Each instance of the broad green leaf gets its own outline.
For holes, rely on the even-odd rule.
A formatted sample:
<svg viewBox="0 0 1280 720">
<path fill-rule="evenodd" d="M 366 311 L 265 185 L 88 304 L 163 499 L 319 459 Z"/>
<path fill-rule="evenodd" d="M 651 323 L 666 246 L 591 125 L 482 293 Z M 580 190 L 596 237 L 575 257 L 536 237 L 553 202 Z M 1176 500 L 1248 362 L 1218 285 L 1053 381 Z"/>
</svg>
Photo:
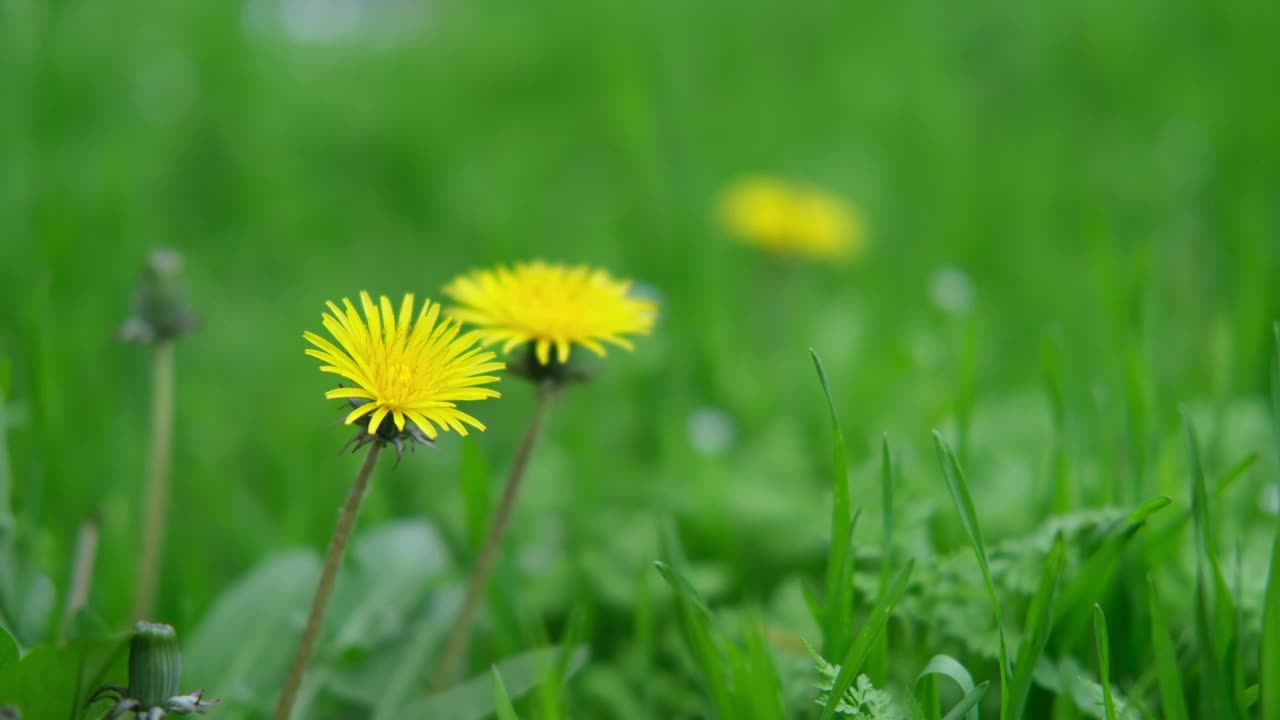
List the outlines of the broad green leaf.
<svg viewBox="0 0 1280 720">
<path fill-rule="evenodd" d="M 823 623 L 824 635 L 823 649 L 825 654 L 832 655 L 842 652 L 850 634 L 851 610 L 853 593 L 849 554 L 853 523 L 848 473 L 846 445 L 839 422 L 834 401 L 825 369 L 817 352 L 811 348 L 810 352 L 827 401 L 831 421 L 833 446 L 831 477 L 833 498 L 831 525 L 831 550 L 828 557 L 826 580 L 826 617 Z"/>
<path fill-rule="evenodd" d="M 1040 583 L 1028 609 L 1022 642 L 1006 696 L 1010 709 L 1008 717 L 1023 718 L 1025 704 L 1033 679 L 1033 671 L 1047 643 L 1052 628 L 1054 605 L 1060 578 L 1065 566 L 1065 543 L 1063 535 L 1059 532 L 1046 559 Z"/>
<path fill-rule="evenodd" d="M 960 689 L 962 696 L 966 699 L 974 694 L 975 688 L 971 675 L 965 667 L 951 656 L 940 654 L 932 658 L 916 679 L 917 684 L 928 676 L 945 676 L 954 681 Z M 984 689 L 976 697 L 973 704 L 966 711 L 968 720 L 979 720 L 979 713 L 975 703 L 985 694 L 985 686 L 989 683 L 983 683 Z M 947 717 L 957 712 L 954 707 Z"/>
<path fill-rule="evenodd" d="M 326 620 L 326 631 L 319 655 L 333 655 L 374 647 L 403 633 L 403 628 L 410 623 L 413 611 L 420 606 L 431 581 L 441 576 L 450 563 L 445 544 L 434 527 L 422 521 L 414 520 L 394 523 L 374 528 L 356 536 L 340 574 Z"/>
<path fill-rule="evenodd" d="M 518 720 L 516 713 L 502 679 L 501 673 L 496 666 L 492 666 L 491 670 L 493 685 L 494 700 L 496 707 L 496 712 L 498 720 Z"/>
<path fill-rule="evenodd" d="M 278 692 L 297 647 L 303 625 L 320 573 L 320 562 L 312 551 L 290 551 L 267 559 L 233 584 L 216 599 L 184 646 L 184 676 L 192 687 L 208 689 L 211 694 L 222 697 L 219 718 L 235 717 L 247 707 L 255 707 Z"/>
<path fill-rule="evenodd" d="M 97 636 L 59 647 L 39 646 L 32 648 L 19 662 L 7 664 L 0 674 L 0 705 L 13 704 L 21 710 L 24 718 L 59 720 L 66 718 L 76 719 L 85 715 L 88 709 L 84 700 L 95 688 L 105 683 L 122 684 L 125 679 L 125 650 L 127 643 L 123 636 Z"/>
<path fill-rule="evenodd" d="M 1260 663 L 1262 715 L 1262 720 L 1280 720 L 1280 531 L 1278 529 L 1272 550 L 1269 573 L 1263 607 L 1264 611 Z"/>
<path fill-rule="evenodd" d="M 434 592 L 424 611 L 407 628 L 402 641 L 382 646 L 371 652 L 358 667 L 334 670 L 329 681 L 329 689 L 349 699 L 373 708 L 372 720 L 393 720 L 399 717 L 400 710 L 415 695 L 426 678 L 445 635 L 455 621 L 462 601 L 462 589 L 451 587 Z"/>
<path fill-rule="evenodd" d="M 1094 604 L 1094 631 L 1100 679 L 1103 690 L 1104 711 L 1106 720 L 1117 720 L 1116 708 L 1111 686 L 1110 673 L 1109 639 L 1106 624 L 1105 615 L 1100 605 Z"/>
<path fill-rule="evenodd" d="M 938 457 L 948 488 L 959 513 L 967 535 L 980 567 L 988 596 L 992 606 L 998 635 L 998 657 L 1001 682 L 1001 709 L 1010 707 L 1008 700 L 1008 689 L 1011 673 L 1002 616 L 995 584 L 993 580 L 976 511 L 961 467 L 939 432 L 935 430 L 933 434 Z"/>
<path fill-rule="evenodd" d="M 1147 590 L 1154 653 L 1162 703 L 1162 712 L 1165 720 L 1190 720 L 1185 702 L 1185 692 L 1182 681 L 1176 650 L 1164 614 L 1157 589 L 1153 578 L 1148 577 Z"/>
<path fill-rule="evenodd" d="M 871 651 L 872 644 L 877 636 L 884 631 L 894 608 L 905 592 L 914 566 L 914 560 L 910 560 L 898 574 L 885 595 L 878 600 L 857 634 L 841 664 L 841 668 L 830 692 L 828 700 L 821 714 L 821 720 L 830 720 L 841 698 L 853 683 Z"/>
<path fill-rule="evenodd" d="M 978 715 L 978 705 L 985 695 L 989 687 L 990 681 L 985 681 L 976 687 L 968 691 L 958 704 L 944 716 L 943 720 L 960 720 L 967 715 L 970 719 L 976 719 Z"/>
<path fill-rule="evenodd" d="M 495 713 L 497 708 L 495 700 L 491 670 L 468 679 L 440 693 L 408 703 L 396 717 L 403 718 L 448 718 L 452 720 L 481 720 Z M 511 700 L 518 700 L 535 687 L 540 680 L 539 670 L 551 667 L 559 651 L 555 646 L 529 651 L 497 663 L 495 667 L 504 679 L 504 686 Z M 583 645 L 572 652 L 567 677 L 572 677 L 586 664 L 589 650 Z"/>
</svg>

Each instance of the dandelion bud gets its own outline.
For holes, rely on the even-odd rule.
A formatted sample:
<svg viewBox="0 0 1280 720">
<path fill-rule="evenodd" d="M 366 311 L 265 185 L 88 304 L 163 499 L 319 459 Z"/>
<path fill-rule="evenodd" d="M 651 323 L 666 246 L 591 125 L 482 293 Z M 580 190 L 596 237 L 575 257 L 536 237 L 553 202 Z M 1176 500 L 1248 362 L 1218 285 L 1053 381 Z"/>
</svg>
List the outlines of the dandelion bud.
<svg viewBox="0 0 1280 720">
<path fill-rule="evenodd" d="M 182 669 L 181 655 L 174 629 L 168 625 L 139 621 L 135 626 L 129 654 L 129 694 L 141 703 L 143 707 L 164 707 L 170 698 L 178 695 Z"/>
<path fill-rule="evenodd" d="M 134 295 L 132 316 L 121 326 L 119 332 L 121 339 L 128 341 L 148 343 L 170 340 L 194 331 L 199 323 L 188 307 L 186 288 L 182 271 L 182 256 L 174 250 L 158 249 L 151 253 L 139 279 Z"/>
</svg>

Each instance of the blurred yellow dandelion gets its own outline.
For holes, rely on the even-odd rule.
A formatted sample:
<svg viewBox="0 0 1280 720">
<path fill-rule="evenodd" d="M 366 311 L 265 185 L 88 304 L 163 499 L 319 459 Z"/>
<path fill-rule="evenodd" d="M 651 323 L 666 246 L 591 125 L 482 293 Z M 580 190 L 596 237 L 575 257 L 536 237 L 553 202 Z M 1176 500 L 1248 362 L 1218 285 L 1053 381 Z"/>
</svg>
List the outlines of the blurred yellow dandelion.
<svg viewBox="0 0 1280 720">
<path fill-rule="evenodd" d="M 457 402 L 499 397 L 498 391 L 481 386 L 499 381 L 492 373 L 506 366 L 494 361 L 495 355 L 478 346 L 479 334 L 472 332 L 459 336 L 460 324 L 450 318 L 441 318 L 441 304 L 425 301 L 415 321 L 413 317 L 414 295 L 406 293 L 396 317 L 389 299 L 383 295 L 376 306 L 367 292 L 360 292 L 364 318 L 347 298 L 343 299 L 344 309 L 328 301 L 329 313 L 324 313 L 321 320 L 338 345 L 308 331 L 303 337 L 316 348 L 308 348 L 305 353 L 324 363 L 320 371 L 339 375 L 356 385 L 327 391 L 326 399 L 350 398 L 357 407 L 344 418 L 350 425 L 367 417 L 369 435 L 376 434 L 389 414 L 398 432 L 405 432 L 406 422 L 411 422 L 431 439 L 450 429 L 466 436 L 468 425 L 483 431 L 486 427 L 472 416 L 457 409 Z"/>
<path fill-rule="evenodd" d="M 460 321 L 473 324 L 486 345 L 501 342 L 505 353 L 524 343 L 532 343 L 538 364 L 549 365 L 554 347 L 558 363 L 568 362 L 572 345 L 580 345 L 603 357 L 605 353 L 604 342 L 631 350 L 633 346 L 625 335 L 650 333 L 656 318 L 657 303 L 632 296 L 630 281 L 614 279 L 603 269 L 533 261 L 489 270 L 476 270 L 455 278 L 443 291 L 459 304 L 449 311 Z"/>
<path fill-rule="evenodd" d="M 729 232 L 748 244 L 782 254 L 797 254 L 826 259 L 850 259 L 863 254 L 866 246 L 865 228 L 862 219 L 855 209 L 833 194 L 816 188 L 791 185 L 779 179 L 762 177 L 742 180 L 728 187 L 721 196 L 718 209 L 720 221 Z"/>
</svg>

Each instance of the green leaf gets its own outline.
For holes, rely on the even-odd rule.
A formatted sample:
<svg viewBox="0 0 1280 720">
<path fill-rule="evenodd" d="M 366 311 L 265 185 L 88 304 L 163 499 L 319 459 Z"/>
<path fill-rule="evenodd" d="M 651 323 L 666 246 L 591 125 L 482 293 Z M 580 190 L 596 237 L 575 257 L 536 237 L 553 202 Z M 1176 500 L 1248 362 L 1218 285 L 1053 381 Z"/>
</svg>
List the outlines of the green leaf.
<svg viewBox="0 0 1280 720">
<path fill-rule="evenodd" d="M 498 720 L 519 720 L 503 682 L 501 674 L 496 665 L 492 666 L 491 670 L 493 685 L 494 700 L 496 707 L 497 716 Z"/>
<path fill-rule="evenodd" d="M 1008 691 L 1011 674 L 1002 616 L 996 589 L 992 576 L 976 511 L 961 467 L 939 432 L 935 430 L 933 434 L 938 457 L 947 485 L 960 516 L 967 535 L 980 567 L 989 599 L 993 609 L 999 642 L 998 655 L 1001 683 L 1001 708 L 1009 708 Z"/>
<path fill-rule="evenodd" d="M 965 667 L 951 656 L 939 654 L 932 658 L 916 679 L 917 684 L 927 676 L 940 675 L 952 679 L 959 687 L 963 697 L 966 699 L 973 695 L 975 688 L 971 675 Z M 985 694 L 985 686 L 989 683 L 983 683 L 984 689 L 977 695 L 971 708 L 967 710 L 968 720 L 979 720 L 979 713 L 975 703 Z M 957 713 L 954 707 L 947 717 L 950 718 L 952 714 Z M 956 714 L 957 719 L 961 716 Z"/>
<path fill-rule="evenodd" d="M 852 684 L 871 651 L 872 643 L 879 634 L 884 631 L 895 606 L 906 591 L 914 565 L 914 560 L 910 560 L 898 574 L 886 595 L 878 600 L 854 639 L 844 659 L 821 715 L 821 720 L 830 720 L 841 698 Z"/>
<path fill-rule="evenodd" d="M 0 704 L 13 704 L 21 710 L 24 718 L 56 720 L 81 717 L 87 709 L 83 700 L 93 689 L 107 681 L 123 681 L 126 674 L 126 640 L 125 636 L 109 635 L 89 638 L 61 647 L 39 646 L 32 648 L 19 662 L 6 664 L 0 675 Z"/>
<path fill-rule="evenodd" d="M 427 675 L 441 642 L 456 619 L 462 600 L 462 591 L 451 587 L 434 593 L 427 607 L 408 628 L 403 641 L 377 648 L 356 668 L 335 670 L 329 681 L 329 689 L 345 697 L 372 707 L 372 720 L 393 720 L 399 717 L 400 709 L 412 698 Z"/>
<path fill-rule="evenodd" d="M 1006 697 L 1010 707 L 1008 717 L 1023 718 L 1025 705 L 1033 679 L 1033 671 L 1047 643 L 1053 624 L 1053 613 L 1058 584 L 1065 565 L 1065 539 L 1059 532 L 1046 559 L 1040 583 L 1028 609 L 1024 633 L 1016 664 Z"/>
<path fill-rule="evenodd" d="M 473 554 L 478 553 L 480 549 L 487 531 L 491 506 L 491 489 L 489 471 L 485 457 L 474 437 L 463 438 L 459 471 L 459 483 L 464 505 L 468 546 Z"/>
<path fill-rule="evenodd" d="M 408 703 L 397 716 L 401 718 L 447 718 L 451 720 L 481 720 L 495 713 L 497 706 L 491 670 L 466 680 L 440 693 Z M 517 700 L 534 688 L 541 679 L 540 672 L 552 667 L 560 649 L 553 646 L 529 651 L 497 663 L 495 667 L 504 680 L 504 686 L 510 699 Z M 567 677 L 572 677 L 587 663 L 588 651 L 584 645 L 573 651 Z"/>
<path fill-rule="evenodd" d="M 1260 676 L 1265 680 L 1261 682 L 1262 720 L 1280 720 L 1280 530 L 1278 528 L 1272 550 L 1267 586 L 1263 607 L 1263 625 L 1261 645 Z"/>
<path fill-rule="evenodd" d="M 1154 579 L 1148 576 L 1147 591 L 1154 653 L 1162 703 L 1163 717 L 1167 720 L 1189 720 L 1177 654 L 1164 613 Z"/>
<path fill-rule="evenodd" d="M 1110 669 L 1109 642 L 1106 624 L 1105 615 L 1100 605 L 1094 604 L 1094 632 L 1098 661 L 1100 680 L 1103 690 L 1104 711 L 1106 720 L 1117 720 L 1116 708 L 1110 680 Z"/>
<path fill-rule="evenodd" d="M 184 649 L 185 682 L 221 696 L 225 707 L 243 703 L 257 705 L 266 697 L 273 697 L 281 685 L 300 638 L 302 625 L 320 574 L 320 562 L 312 551 L 290 551 L 267 559 L 236 582 L 216 599 L 200 624 L 190 635 Z"/>
<path fill-rule="evenodd" d="M 976 720 L 978 716 L 978 704 L 984 697 L 989 687 L 990 681 L 984 682 L 967 692 L 960 702 L 946 714 L 942 720 L 959 720 L 967 714 L 971 720 Z"/>
<path fill-rule="evenodd" d="M 853 595 L 851 564 L 848 556 L 853 527 L 846 445 L 839 422 L 834 401 L 825 369 L 817 352 L 811 348 L 810 352 L 828 404 L 833 437 L 832 478 L 833 505 L 831 523 L 831 550 L 829 554 L 826 576 L 826 616 L 823 624 L 824 634 L 823 650 L 828 656 L 842 652 L 850 632 L 852 599 Z"/>
<path fill-rule="evenodd" d="M 357 536 L 349 552 L 349 560 L 340 572 L 326 621 L 326 631 L 320 655 L 332 655 L 371 648 L 399 636 L 411 621 L 411 615 L 421 604 L 431 581 L 444 573 L 451 563 L 443 540 L 433 526 L 420 520 L 410 520 L 376 527 Z"/>
</svg>

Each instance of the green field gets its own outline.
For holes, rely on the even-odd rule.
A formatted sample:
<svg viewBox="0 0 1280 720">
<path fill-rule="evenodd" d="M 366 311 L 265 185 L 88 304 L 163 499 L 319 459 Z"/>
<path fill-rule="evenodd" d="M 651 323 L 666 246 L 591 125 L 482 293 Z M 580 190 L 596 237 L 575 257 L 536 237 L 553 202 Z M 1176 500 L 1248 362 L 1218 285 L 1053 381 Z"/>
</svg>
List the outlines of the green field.
<svg viewBox="0 0 1280 720">
<path fill-rule="evenodd" d="M 1280 718 L 1280 379 L 1276 379 L 1280 281 L 1280 5 L 1272 3 L 763 2 L 411 2 L 89 3 L 4 0 L 0 6 L 0 622 L 24 659 L 0 636 L 0 705 L 19 704 L 26 720 L 100 718 L 111 705 L 84 706 L 85 690 L 126 680 L 115 642 L 128 627 L 138 565 L 150 431 L 151 349 L 114 339 L 151 248 L 179 249 L 200 329 L 176 344 L 176 413 L 167 536 L 154 619 L 176 627 L 186 662 L 182 687 L 222 699 L 209 718 L 269 718 L 302 628 L 326 544 L 360 458 L 336 453 L 350 434 L 301 333 L 319 330 L 324 302 L 368 292 L 442 299 L 441 286 L 468 269 L 537 258 L 605 267 L 660 303 L 657 327 L 630 352 L 611 350 L 590 383 L 568 387 L 552 408 L 456 687 L 429 697 L 430 677 L 535 395 L 518 377 L 499 382 L 503 397 L 472 408 L 489 430 L 379 464 L 295 718 L 484 718 L 499 709 L 488 668 L 496 662 L 519 718 L 818 718 L 823 661 L 867 675 L 859 718 L 943 718 L 962 698 L 953 677 L 991 685 L 974 707 L 980 718 Z M 761 173 L 823 188 L 855 207 L 867 225 L 868 252 L 846 263 L 779 257 L 735 241 L 716 220 L 722 188 Z M 79 532 L 100 533 L 85 609 L 67 613 Z M 1110 706 L 1103 700 L 1094 603 L 1105 613 Z M 840 442 L 809 349 L 824 364 Z"/>
</svg>

